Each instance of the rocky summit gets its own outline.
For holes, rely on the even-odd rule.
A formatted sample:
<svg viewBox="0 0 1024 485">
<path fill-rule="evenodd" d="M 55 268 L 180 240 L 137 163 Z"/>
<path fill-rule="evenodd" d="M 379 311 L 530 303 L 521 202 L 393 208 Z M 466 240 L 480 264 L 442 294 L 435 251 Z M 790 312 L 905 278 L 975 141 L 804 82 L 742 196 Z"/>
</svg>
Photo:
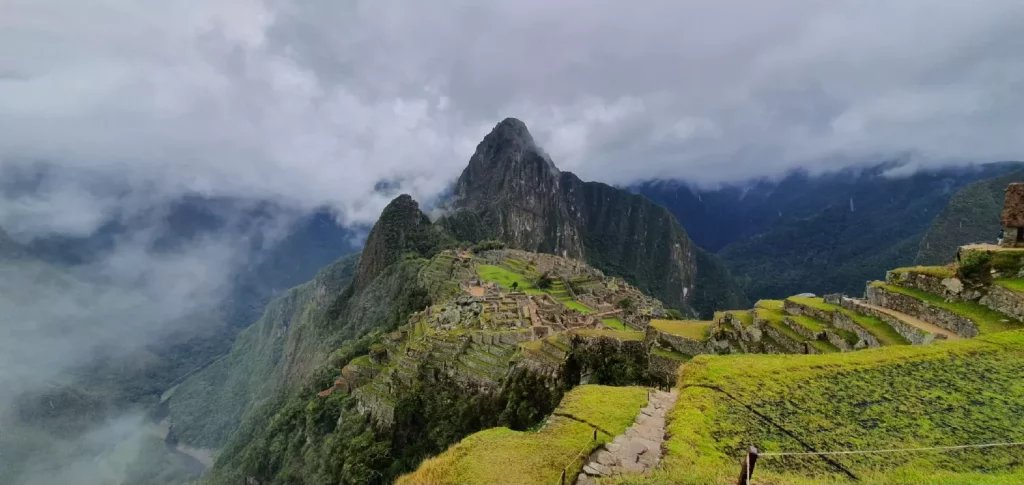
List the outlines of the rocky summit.
<svg viewBox="0 0 1024 485">
<path fill-rule="evenodd" d="M 499 240 L 517 248 L 581 259 L 611 274 L 623 277 L 672 306 L 687 312 L 709 314 L 714 307 L 741 305 L 744 299 L 722 264 L 693 244 L 675 218 L 665 209 L 644 198 L 602 183 L 584 182 L 572 173 L 559 171 L 548 156 L 537 147 L 525 124 L 514 118 L 502 120 L 480 143 L 457 183 L 451 206 L 454 211 L 439 222 L 458 240 L 470 241 Z"/>
</svg>

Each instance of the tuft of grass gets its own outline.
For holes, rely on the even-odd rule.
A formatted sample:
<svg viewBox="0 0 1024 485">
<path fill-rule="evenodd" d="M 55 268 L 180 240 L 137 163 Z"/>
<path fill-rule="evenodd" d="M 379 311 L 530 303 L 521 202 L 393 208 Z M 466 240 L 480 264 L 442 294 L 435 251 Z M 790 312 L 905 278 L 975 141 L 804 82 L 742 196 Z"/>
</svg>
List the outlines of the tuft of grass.
<svg viewBox="0 0 1024 485">
<path fill-rule="evenodd" d="M 1019 378 L 1024 369 L 1024 331 L 1009 331 L 968 340 L 940 342 L 927 346 L 896 346 L 827 355 L 753 355 L 699 356 L 680 367 L 678 381 L 680 397 L 670 415 L 663 464 L 649 482 L 694 484 L 733 483 L 738 461 L 748 445 L 755 444 L 764 452 L 808 451 L 791 434 L 819 451 L 859 450 L 926 447 L 999 442 L 1024 441 L 1024 389 Z M 763 457 L 758 462 L 754 483 L 782 483 L 798 485 L 828 483 L 903 484 L 1024 483 L 1024 465 L 1019 447 L 902 453 L 848 455 L 833 457 L 861 479 L 855 483 L 816 456 Z"/>
<path fill-rule="evenodd" d="M 493 428 L 472 434 L 436 457 L 428 459 L 421 463 L 417 470 L 398 479 L 396 485 L 498 484 L 549 485 L 557 482 L 564 468 L 568 477 L 575 477 L 580 471 L 590 452 L 625 431 L 633 422 L 639 411 L 647 402 L 647 389 L 640 387 L 619 387 L 584 385 L 575 388 L 567 393 L 559 406 L 537 432 L 514 431 L 507 428 Z M 592 439 L 595 427 L 600 429 L 597 440 Z"/>
<path fill-rule="evenodd" d="M 980 334 L 992 333 L 1022 328 L 1024 324 L 1018 320 L 976 303 L 963 301 L 948 301 L 940 296 L 913 288 L 909 288 L 892 285 L 882 282 L 872 282 L 871 284 L 887 291 L 904 295 L 926 302 L 930 305 L 968 318 L 976 324 Z"/>
<path fill-rule="evenodd" d="M 701 341 L 707 339 L 710 335 L 713 322 L 707 321 L 666 320 L 654 319 L 650 321 L 650 326 L 658 330 L 668 334 L 694 340 Z"/>
<path fill-rule="evenodd" d="M 796 303 L 808 307 L 831 313 L 838 312 L 847 316 L 873 336 L 884 346 L 891 345 L 908 345 L 909 341 L 888 324 L 875 317 L 861 314 L 839 306 L 826 303 L 823 298 L 817 297 L 799 297 L 793 296 L 786 299 Z"/>
</svg>

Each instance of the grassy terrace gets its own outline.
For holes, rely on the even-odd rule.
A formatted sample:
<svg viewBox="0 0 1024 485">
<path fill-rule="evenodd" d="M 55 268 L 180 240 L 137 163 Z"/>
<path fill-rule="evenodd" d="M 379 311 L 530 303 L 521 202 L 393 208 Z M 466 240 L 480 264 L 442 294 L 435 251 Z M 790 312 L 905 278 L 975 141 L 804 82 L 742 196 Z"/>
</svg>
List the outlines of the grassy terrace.
<svg viewBox="0 0 1024 485">
<path fill-rule="evenodd" d="M 723 312 L 716 312 L 714 317 L 716 321 L 720 319 L 720 314 L 728 313 L 741 322 L 745 326 L 749 326 L 753 324 L 753 313 L 749 310 L 730 310 Z"/>
<path fill-rule="evenodd" d="M 801 305 L 827 312 L 838 312 L 846 315 L 878 340 L 883 346 L 888 345 L 901 345 L 910 344 L 907 340 L 888 324 L 875 317 L 857 313 L 845 308 L 827 303 L 822 298 L 808 297 L 794 297 L 788 297 L 788 300 Z"/>
<path fill-rule="evenodd" d="M 603 324 L 614 330 L 629 330 L 626 326 L 620 319 L 616 318 L 605 318 L 601 320 Z"/>
<path fill-rule="evenodd" d="M 762 300 L 756 303 L 754 311 L 756 316 L 765 321 L 767 325 L 771 327 L 787 338 L 796 342 L 806 342 L 813 347 L 823 353 L 839 352 L 839 349 L 829 342 L 809 339 L 801 335 L 787 325 L 783 320 L 787 317 L 792 317 L 785 314 L 781 311 L 782 307 L 782 301 L 778 300 Z"/>
<path fill-rule="evenodd" d="M 682 362 L 689 361 L 693 357 L 689 355 L 668 349 L 664 349 L 659 347 L 655 347 L 651 349 L 651 353 L 658 356 L 675 360 Z"/>
<path fill-rule="evenodd" d="M 633 422 L 638 412 L 647 403 L 647 389 L 640 387 L 616 387 L 585 385 L 575 388 L 566 394 L 559 406 L 538 432 L 515 431 L 507 428 L 492 428 L 472 434 L 436 457 L 425 460 L 415 472 L 400 477 L 396 483 L 400 485 L 482 484 L 538 484 L 549 485 L 557 483 L 564 466 L 568 468 L 566 477 L 575 477 L 580 471 L 589 452 L 625 431 Z M 592 441 L 593 427 L 586 423 L 590 423 L 607 432 L 598 431 L 598 440 Z"/>
<path fill-rule="evenodd" d="M 965 317 L 975 322 L 981 334 L 991 333 L 1021 328 L 1024 323 L 979 304 L 971 302 L 947 301 L 940 296 L 915 289 L 891 285 L 876 281 L 870 285 L 882 288 L 887 291 L 904 295 L 923 301 L 930 305 Z"/>
<path fill-rule="evenodd" d="M 694 340 L 701 341 L 707 339 L 711 332 L 712 322 L 708 321 L 701 321 L 667 320 L 654 319 L 650 321 L 650 326 L 658 330 L 668 334 Z"/>
<path fill-rule="evenodd" d="M 748 445 L 755 444 L 764 452 L 800 452 L 808 449 L 782 429 L 819 451 L 907 448 L 1024 441 L 1024 390 L 1019 377 L 1024 371 L 1024 331 L 1012 331 L 953 342 L 940 342 L 927 346 L 897 346 L 826 355 L 754 355 L 698 356 L 679 369 L 680 398 L 669 416 L 667 451 L 660 470 L 647 482 L 695 484 L 734 483 L 739 459 Z M 830 483 L 951 485 L 1024 483 L 1024 449 L 1017 447 L 834 456 L 834 460 L 860 478 L 856 483 L 819 458 L 806 456 L 762 457 L 757 464 L 753 483 L 798 485 Z M 749 411 L 754 408 L 770 422 Z"/>
<path fill-rule="evenodd" d="M 921 266 L 903 267 L 890 270 L 891 272 L 898 273 L 917 273 L 940 278 L 952 278 L 955 274 L 955 269 L 951 264 L 946 266 Z"/>
<path fill-rule="evenodd" d="M 480 264 L 476 266 L 477 273 L 482 280 L 496 283 L 506 289 L 511 289 L 513 284 L 517 284 L 517 289 L 531 295 L 549 294 L 568 308 L 585 314 L 594 312 L 591 308 L 571 298 L 561 281 L 554 281 L 551 287 L 545 290 L 535 287 L 534 280 L 529 275 L 532 271 L 525 262 L 513 259 L 509 259 L 504 262 L 508 267 L 493 265 L 486 265 Z"/>
<path fill-rule="evenodd" d="M 584 337 L 608 337 L 623 341 L 639 341 L 645 338 L 644 332 L 632 330 L 593 329 L 591 328 L 576 328 L 568 332 L 574 334 Z"/>
</svg>

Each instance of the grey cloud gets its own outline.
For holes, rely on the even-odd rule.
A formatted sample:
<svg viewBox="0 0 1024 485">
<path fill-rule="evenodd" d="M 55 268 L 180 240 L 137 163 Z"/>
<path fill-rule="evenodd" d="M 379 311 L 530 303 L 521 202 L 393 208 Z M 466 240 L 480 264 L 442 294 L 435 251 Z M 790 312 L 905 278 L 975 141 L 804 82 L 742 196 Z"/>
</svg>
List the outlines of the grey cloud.
<svg viewBox="0 0 1024 485">
<path fill-rule="evenodd" d="M 818 171 L 912 155 L 924 166 L 1019 158 L 1022 64 L 1019 54 L 1024 7 L 1019 2 L 829 1 L 737 2 L 604 1 L 430 2 L 262 2 L 255 0 L 222 0 L 184 6 L 162 2 L 105 2 L 101 8 L 76 1 L 6 1 L 0 49 L 6 77 L 0 80 L 0 163 L 41 159 L 97 171 L 140 184 L 157 180 L 160 191 L 269 196 L 305 207 L 330 204 L 346 222 L 371 222 L 387 198 L 371 190 L 379 180 L 401 180 L 404 190 L 428 201 L 456 177 L 478 140 L 502 116 L 523 117 L 558 165 L 589 178 L 621 184 L 648 177 L 680 177 L 707 184 L 775 174 L 796 166 Z"/>
</svg>

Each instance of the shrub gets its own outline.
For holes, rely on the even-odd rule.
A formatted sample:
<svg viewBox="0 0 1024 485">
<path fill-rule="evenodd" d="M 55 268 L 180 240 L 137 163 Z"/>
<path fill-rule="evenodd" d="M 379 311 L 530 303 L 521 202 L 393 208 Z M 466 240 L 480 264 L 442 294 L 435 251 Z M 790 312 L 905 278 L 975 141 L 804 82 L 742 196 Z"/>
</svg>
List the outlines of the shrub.
<svg viewBox="0 0 1024 485">
<path fill-rule="evenodd" d="M 548 272 L 545 272 L 539 276 L 536 281 L 535 286 L 540 289 L 547 289 L 551 287 L 553 280 Z"/>
<path fill-rule="evenodd" d="M 992 256 L 989 252 L 975 251 L 967 251 L 959 257 L 958 275 L 962 278 L 968 280 L 986 280 L 990 278 L 991 260 Z"/>
</svg>

